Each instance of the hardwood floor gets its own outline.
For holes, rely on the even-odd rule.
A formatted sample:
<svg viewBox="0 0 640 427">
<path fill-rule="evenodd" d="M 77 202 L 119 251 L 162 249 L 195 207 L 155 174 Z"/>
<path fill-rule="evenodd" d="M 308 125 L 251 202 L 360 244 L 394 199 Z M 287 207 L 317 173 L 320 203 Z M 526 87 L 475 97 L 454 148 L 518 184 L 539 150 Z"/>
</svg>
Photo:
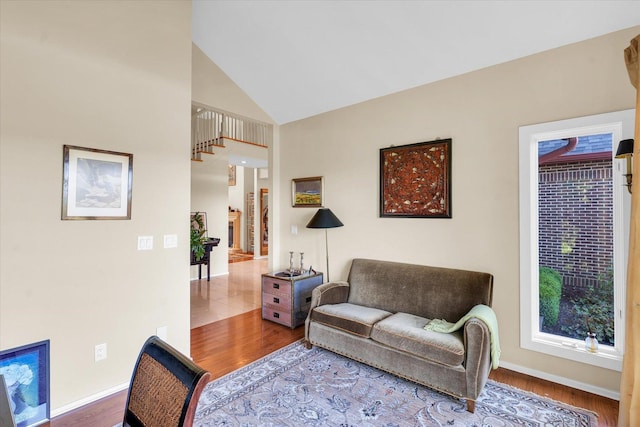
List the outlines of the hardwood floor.
<svg viewBox="0 0 640 427">
<path fill-rule="evenodd" d="M 257 309 L 250 312 L 191 330 L 191 344 L 193 360 L 202 367 L 212 372 L 212 378 L 217 378 L 233 371 L 274 351 L 298 340 L 304 336 L 304 326 L 293 329 L 261 319 L 261 310 Z"/>
<path fill-rule="evenodd" d="M 299 327 L 293 330 L 281 325 L 261 319 L 261 310 L 258 309 L 191 330 L 191 351 L 193 360 L 202 367 L 210 371 L 214 379 L 224 375 L 302 338 L 304 334 L 304 326 Z M 55 418 L 50 422 L 42 425 L 53 427 L 111 427 L 122 421 L 124 407 L 126 402 L 126 392 L 121 392 Z"/>
<path fill-rule="evenodd" d="M 619 402 L 615 400 L 561 385 L 556 383 L 544 380 L 524 374 L 501 368 L 491 371 L 489 378 L 502 383 L 543 396 L 550 399 L 578 407 L 587 409 L 598 414 L 598 427 L 617 427 L 618 423 L 618 416 Z"/>
<path fill-rule="evenodd" d="M 299 327 L 293 330 L 269 321 L 261 320 L 261 309 L 254 309 L 244 313 L 191 329 L 191 355 L 195 362 L 212 373 L 214 379 L 233 371 L 303 337 L 304 327 Z M 491 372 L 490 378 L 546 397 L 598 413 L 599 427 L 612 427 L 617 426 L 618 405 L 617 401 L 504 369 L 500 368 Z M 55 418 L 50 422 L 42 425 L 53 427 L 111 427 L 121 422 L 126 399 L 126 392 L 121 392 Z M 248 263 L 247 268 L 252 268 Z"/>
</svg>

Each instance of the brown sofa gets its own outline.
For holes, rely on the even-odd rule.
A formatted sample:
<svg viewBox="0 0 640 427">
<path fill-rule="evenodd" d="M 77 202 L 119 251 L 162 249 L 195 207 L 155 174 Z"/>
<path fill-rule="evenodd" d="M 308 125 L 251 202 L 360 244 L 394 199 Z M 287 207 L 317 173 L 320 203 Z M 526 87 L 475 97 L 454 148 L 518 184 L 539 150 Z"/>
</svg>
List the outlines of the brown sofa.
<svg viewBox="0 0 640 427">
<path fill-rule="evenodd" d="M 431 332 L 423 328 L 433 319 L 443 319 L 454 324 L 478 304 L 492 306 L 493 275 L 486 273 L 365 259 L 353 259 L 347 281 L 325 283 L 313 290 L 311 306 L 305 325 L 305 339 L 308 347 L 315 345 L 467 401 L 467 409 L 472 413 L 475 409 L 475 402 L 485 384 L 492 366 L 490 346 L 491 342 L 490 330 L 485 322 L 472 317 L 457 331 L 450 333 Z"/>
</svg>

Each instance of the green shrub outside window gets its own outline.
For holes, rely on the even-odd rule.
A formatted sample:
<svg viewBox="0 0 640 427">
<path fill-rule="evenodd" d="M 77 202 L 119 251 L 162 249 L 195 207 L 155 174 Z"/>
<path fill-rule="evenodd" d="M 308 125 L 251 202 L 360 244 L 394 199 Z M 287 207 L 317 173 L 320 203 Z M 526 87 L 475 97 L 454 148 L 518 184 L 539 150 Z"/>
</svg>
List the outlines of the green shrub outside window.
<svg viewBox="0 0 640 427">
<path fill-rule="evenodd" d="M 539 267 L 539 314 L 543 319 L 544 326 L 552 327 L 557 325 L 560 306 L 560 302 L 562 293 L 562 278 L 559 272 L 548 267 Z"/>
</svg>

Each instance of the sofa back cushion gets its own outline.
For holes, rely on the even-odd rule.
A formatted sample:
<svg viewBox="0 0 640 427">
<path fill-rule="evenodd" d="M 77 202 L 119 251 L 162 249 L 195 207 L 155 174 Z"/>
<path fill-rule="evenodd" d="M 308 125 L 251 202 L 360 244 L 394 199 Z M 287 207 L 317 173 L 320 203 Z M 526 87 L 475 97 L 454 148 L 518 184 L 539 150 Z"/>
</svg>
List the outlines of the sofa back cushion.
<svg viewBox="0 0 640 427">
<path fill-rule="evenodd" d="M 348 302 L 352 304 L 364 305 L 395 313 L 402 312 L 432 319 L 444 319 L 450 322 L 455 322 L 465 315 L 474 305 L 481 304 L 491 306 L 492 298 L 493 276 L 487 273 L 368 259 L 353 259 L 348 279 L 350 286 Z"/>
</svg>

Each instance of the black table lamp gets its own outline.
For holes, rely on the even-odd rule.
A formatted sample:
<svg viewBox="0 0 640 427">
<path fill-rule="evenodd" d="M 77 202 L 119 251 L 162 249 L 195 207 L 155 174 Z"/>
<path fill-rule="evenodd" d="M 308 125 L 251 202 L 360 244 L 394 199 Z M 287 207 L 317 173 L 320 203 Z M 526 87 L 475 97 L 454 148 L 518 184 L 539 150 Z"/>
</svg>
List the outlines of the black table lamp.
<svg viewBox="0 0 640 427">
<path fill-rule="evenodd" d="M 305 227 L 310 228 L 314 228 L 325 229 L 326 264 L 327 282 L 329 281 L 329 267 L 328 244 L 328 238 L 326 229 L 340 227 L 344 225 L 333 213 L 330 209 L 326 208 L 320 208 Z"/>
</svg>

